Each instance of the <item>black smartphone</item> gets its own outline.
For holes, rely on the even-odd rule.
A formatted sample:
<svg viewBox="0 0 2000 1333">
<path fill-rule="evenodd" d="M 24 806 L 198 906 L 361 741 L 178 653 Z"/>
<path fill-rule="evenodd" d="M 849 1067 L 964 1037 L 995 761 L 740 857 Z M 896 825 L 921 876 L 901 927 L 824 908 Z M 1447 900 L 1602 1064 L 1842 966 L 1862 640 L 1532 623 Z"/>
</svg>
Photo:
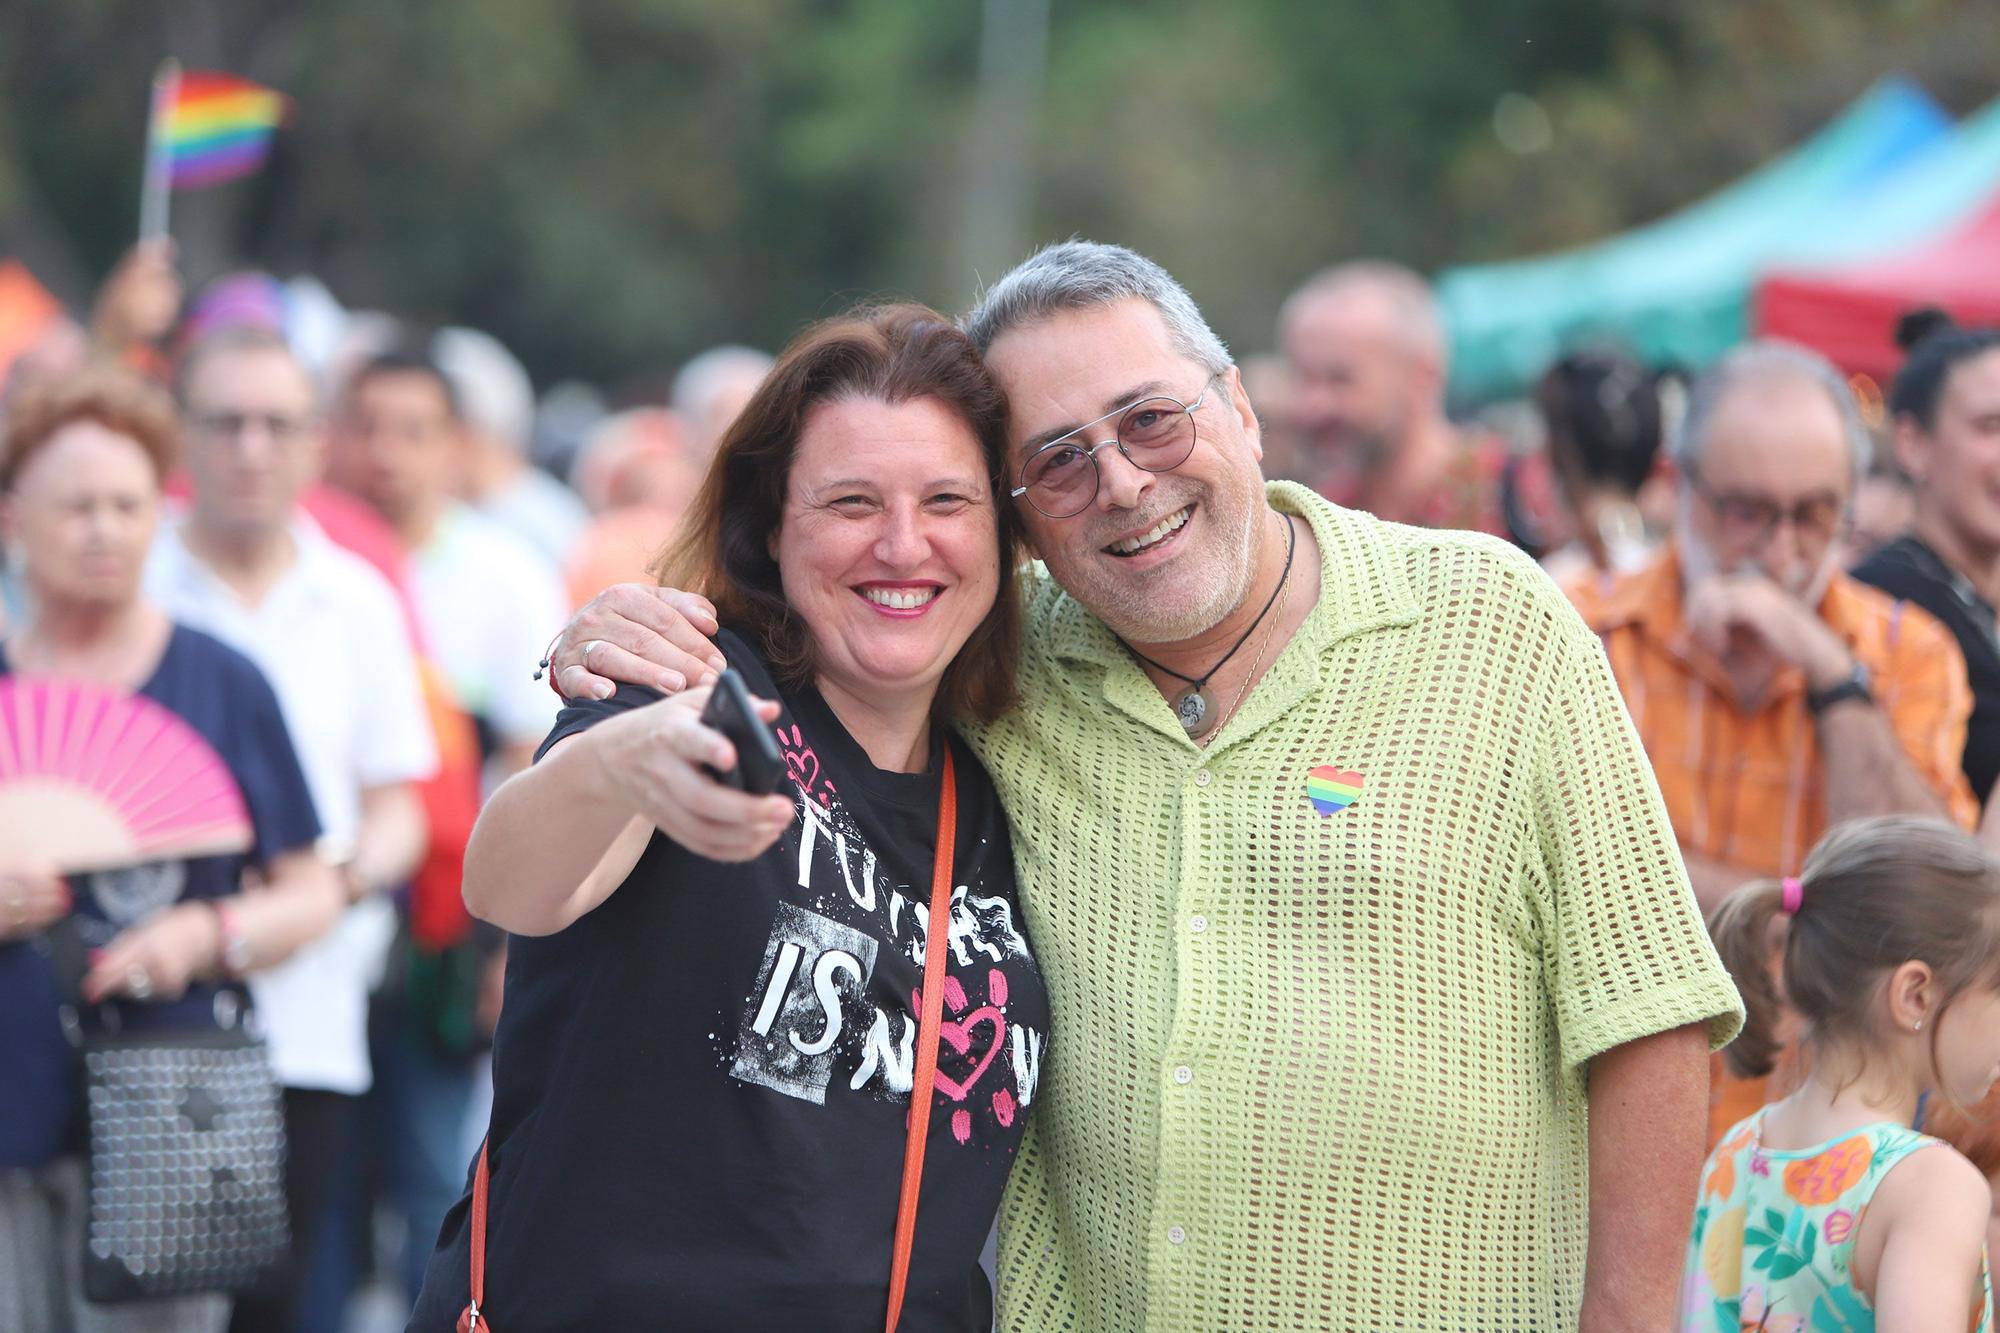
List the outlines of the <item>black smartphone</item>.
<svg viewBox="0 0 2000 1333">
<path fill-rule="evenodd" d="M 757 795 L 774 793 L 786 775 L 786 764 L 771 732 L 757 716 L 754 703 L 741 674 L 732 667 L 722 671 L 701 717 L 702 723 L 726 736 L 735 748 L 738 764 L 725 774 L 709 767 L 709 772 L 725 785 Z"/>
</svg>

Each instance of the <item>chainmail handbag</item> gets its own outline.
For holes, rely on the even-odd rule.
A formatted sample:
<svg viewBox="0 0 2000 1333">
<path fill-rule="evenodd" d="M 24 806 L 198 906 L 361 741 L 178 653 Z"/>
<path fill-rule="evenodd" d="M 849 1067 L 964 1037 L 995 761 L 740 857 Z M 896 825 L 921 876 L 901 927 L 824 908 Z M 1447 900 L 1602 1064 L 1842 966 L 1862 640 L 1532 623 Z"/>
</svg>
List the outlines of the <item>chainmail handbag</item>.
<svg viewBox="0 0 2000 1333">
<path fill-rule="evenodd" d="M 282 1105 L 264 1045 L 236 993 L 218 994 L 216 1027 L 191 1031 L 128 1033 L 83 1030 L 72 1021 L 65 1024 L 82 1050 L 88 1129 L 88 1197 L 82 1272 L 85 1294 L 94 1302 L 113 1303 L 192 1294 L 248 1291 L 262 1285 L 287 1258 L 290 1234 L 284 1189 L 285 1143 Z"/>
</svg>

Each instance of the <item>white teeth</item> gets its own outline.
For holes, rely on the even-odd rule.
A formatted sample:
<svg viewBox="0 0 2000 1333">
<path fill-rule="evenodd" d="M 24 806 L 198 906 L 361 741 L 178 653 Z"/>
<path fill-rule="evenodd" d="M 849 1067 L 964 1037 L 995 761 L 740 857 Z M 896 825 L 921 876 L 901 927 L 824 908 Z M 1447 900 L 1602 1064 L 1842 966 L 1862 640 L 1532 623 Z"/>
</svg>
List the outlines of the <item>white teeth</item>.
<svg viewBox="0 0 2000 1333">
<path fill-rule="evenodd" d="M 890 609 L 915 609 L 926 605 L 938 595 L 938 589 L 934 588 L 899 590 L 900 589 L 862 588 L 861 593 L 867 600 Z"/>
<path fill-rule="evenodd" d="M 1116 554 L 1129 555 L 1155 543 L 1183 526 L 1191 516 L 1192 505 L 1166 518 L 1153 528 L 1140 536 L 1113 544 L 1110 548 Z"/>
</svg>

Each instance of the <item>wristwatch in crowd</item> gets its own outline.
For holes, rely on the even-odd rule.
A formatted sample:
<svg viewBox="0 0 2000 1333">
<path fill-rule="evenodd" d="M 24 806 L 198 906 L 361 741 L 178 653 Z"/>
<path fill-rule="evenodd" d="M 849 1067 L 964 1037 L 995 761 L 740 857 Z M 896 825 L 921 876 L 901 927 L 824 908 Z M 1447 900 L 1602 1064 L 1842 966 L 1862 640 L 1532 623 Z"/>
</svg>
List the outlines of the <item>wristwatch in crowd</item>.
<svg viewBox="0 0 2000 1333">
<path fill-rule="evenodd" d="M 1859 700 L 1866 703 L 1873 703 L 1869 674 L 1864 665 L 1857 661 L 1847 677 L 1821 690 L 1807 690 L 1806 701 L 1809 712 L 1816 717 L 1836 705 L 1848 700 Z"/>
</svg>

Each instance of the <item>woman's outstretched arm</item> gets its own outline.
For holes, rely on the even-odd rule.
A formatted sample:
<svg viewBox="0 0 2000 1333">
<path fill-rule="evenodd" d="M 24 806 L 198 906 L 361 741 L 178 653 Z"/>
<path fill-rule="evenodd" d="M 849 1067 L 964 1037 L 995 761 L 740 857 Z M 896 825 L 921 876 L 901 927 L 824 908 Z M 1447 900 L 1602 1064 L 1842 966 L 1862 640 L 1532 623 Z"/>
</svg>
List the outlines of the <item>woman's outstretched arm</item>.
<svg viewBox="0 0 2000 1333">
<path fill-rule="evenodd" d="M 469 912 L 517 935 L 547 935 L 561 930 L 603 902 L 635 866 L 655 827 L 685 848 L 713 860 L 749 861 L 769 847 L 795 815 L 790 795 L 754 796 L 721 785 L 702 765 L 725 771 L 736 763 L 729 740 L 698 721 L 711 690 L 700 688 L 619 714 L 555 744 L 539 763 L 511 778 L 494 793 L 477 822 L 466 852 L 463 892 Z M 766 722 L 776 718 L 776 704 L 759 705 Z"/>
</svg>

